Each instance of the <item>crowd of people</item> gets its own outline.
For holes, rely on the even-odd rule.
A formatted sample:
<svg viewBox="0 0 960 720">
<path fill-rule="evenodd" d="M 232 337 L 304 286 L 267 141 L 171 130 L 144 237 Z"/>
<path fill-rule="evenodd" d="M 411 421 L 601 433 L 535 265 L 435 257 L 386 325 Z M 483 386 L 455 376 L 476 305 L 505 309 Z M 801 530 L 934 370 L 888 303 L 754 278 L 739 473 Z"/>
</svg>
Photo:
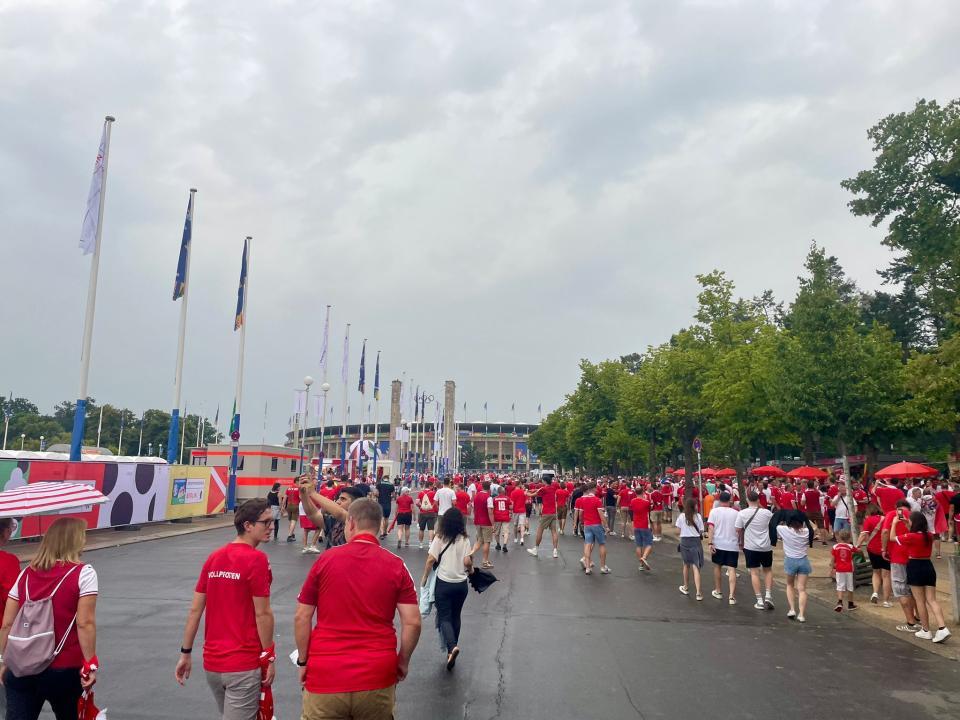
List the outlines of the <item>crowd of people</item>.
<svg viewBox="0 0 960 720">
<path fill-rule="evenodd" d="M 855 570 L 862 561 L 872 567 L 872 602 L 889 609 L 898 604 L 905 620 L 896 629 L 939 644 L 951 636 L 936 596 L 937 575 L 932 559 L 960 535 L 960 486 L 938 480 L 847 485 L 842 476 L 818 483 L 754 477 L 738 484 L 675 482 L 675 478 L 582 478 L 484 473 L 443 477 L 421 476 L 355 482 L 329 473 L 320 479 L 313 469 L 290 487 L 273 486 L 266 497 L 246 501 L 234 512 L 235 540 L 211 553 L 201 568 L 187 616 L 174 676 L 181 685 L 191 677 L 194 644 L 204 619 L 203 670 L 221 719 L 256 720 L 276 676 L 275 621 L 270 601 L 273 576 L 262 543 L 280 542 L 280 525 L 286 523 L 288 544 L 302 532 L 302 553 L 319 553 L 301 586 L 294 617 L 295 660 L 302 689 L 302 718 L 392 718 L 397 683 L 406 678 L 426 614 L 435 609 L 435 624 L 447 671 L 453 671 L 460 655 L 461 616 L 475 572 L 492 570 L 498 555 L 521 549 L 537 560 L 548 533 L 552 559 L 559 558 L 559 538 L 569 532 L 582 540 L 581 573 L 609 575 L 607 541 L 618 536 L 634 542 L 638 573 L 651 574 L 654 546 L 662 541 L 664 524 L 675 526 L 682 577 L 679 592 L 700 602 L 705 598 L 701 572 L 708 554 L 713 570 L 712 598 L 735 606 L 741 557 L 748 572 L 756 610 L 773 611 L 774 546 L 782 543 L 788 619 L 806 622 L 811 547 L 828 543 L 837 595 L 836 612 L 854 611 Z M 76 717 L 78 699 L 95 684 L 99 665 L 96 653 L 97 572 L 80 558 L 86 540 L 83 520 L 61 517 L 50 525 L 33 560 L 22 571 L 15 556 L 0 550 L 0 590 L 6 598 L 0 637 L 2 695 L 8 720 L 35 720 L 48 702 L 58 720 Z M 426 554 L 418 588 L 403 559 L 386 547 L 409 548 L 412 541 Z M 0 520 L 0 546 L 15 530 L 14 520 Z"/>
</svg>

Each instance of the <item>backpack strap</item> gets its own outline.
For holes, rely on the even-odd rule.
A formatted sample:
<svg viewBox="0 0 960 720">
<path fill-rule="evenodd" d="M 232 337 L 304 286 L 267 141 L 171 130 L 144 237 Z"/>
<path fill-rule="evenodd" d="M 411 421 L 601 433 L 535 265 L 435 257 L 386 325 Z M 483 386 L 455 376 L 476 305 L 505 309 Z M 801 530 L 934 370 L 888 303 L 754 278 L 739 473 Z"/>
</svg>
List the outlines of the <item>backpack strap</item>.
<svg viewBox="0 0 960 720">
<path fill-rule="evenodd" d="M 75 613 L 61 639 L 54 651 L 53 657 L 55 658 L 61 653 L 70 634 L 77 620 L 77 614 Z M 83 567 L 80 565 L 74 565 L 61 579 L 49 597 L 51 601 L 69 575 L 71 575 L 73 571 L 79 567 Z"/>
</svg>

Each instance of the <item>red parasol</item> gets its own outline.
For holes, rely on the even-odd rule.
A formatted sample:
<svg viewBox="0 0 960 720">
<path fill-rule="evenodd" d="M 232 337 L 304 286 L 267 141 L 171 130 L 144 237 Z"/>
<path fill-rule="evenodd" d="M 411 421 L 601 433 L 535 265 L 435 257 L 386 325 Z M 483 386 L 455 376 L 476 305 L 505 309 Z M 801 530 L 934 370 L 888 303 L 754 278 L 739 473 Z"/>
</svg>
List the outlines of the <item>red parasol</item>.
<svg viewBox="0 0 960 720">
<path fill-rule="evenodd" d="M 935 468 L 922 464 L 910 462 L 900 462 L 884 468 L 875 473 L 875 477 L 883 479 L 899 479 L 936 477 L 939 473 Z"/>
<path fill-rule="evenodd" d="M 90 505 L 106 503 L 108 498 L 90 484 L 75 482 L 54 482 L 32 483 L 0 492 L 0 518 L 17 518 L 32 515 L 38 515 L 63 511 Z"/>
<path fill-rule="evenodd" d="M 824 470 L 809 466 L 802 466 L 788 472 L 787 476 L 791 478 L 819 480 L 828 478 L 829 474 Z"/>
<path fill-rule="evenodd" d="M 718 478 L 722 478 L 735 477 L 737 473 L 733 468 L 725 468 L 715 471 L 714 477 Z"/>
<path fill-rule="evenodd" d="M 785 477 L 788 475 L 781 468 L 774 466 L 767 465 L 754 468 L 750 471 L 753 476 L 762 477 Z"/>
<path fill-rule="evenodd" d="M 680 468 L 671 473 L 675 476 L 681 476 L 685 475 L 686 472 L 684 468 Z"/>
<path fill-rule="evenodd" d="M 704 478 L 713 478 L 717 476 L 716 473 L 717 471 L 713 469 L 708 467 L 709 468 L 703 468 L 700 473 L 700 476 Z"/>
</svg>

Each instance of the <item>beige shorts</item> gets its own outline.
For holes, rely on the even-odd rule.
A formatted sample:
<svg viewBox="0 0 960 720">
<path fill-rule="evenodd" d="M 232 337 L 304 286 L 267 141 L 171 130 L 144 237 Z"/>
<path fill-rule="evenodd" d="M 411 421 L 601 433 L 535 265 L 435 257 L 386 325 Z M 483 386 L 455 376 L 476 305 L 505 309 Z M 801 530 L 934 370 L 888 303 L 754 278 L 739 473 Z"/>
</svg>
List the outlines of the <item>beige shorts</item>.
<svg viewBox="0 0 960 720">
<path fill-rule="evenodd" d="M 651 510 L 649 516 L 650 518 L 650 522 L 654 523 L 658 523 L 662 522 L 662 514 L 663 514 L 661 510 Z"/>
<path fill-rule="evenodd" d="M 493 530 L 491 526 L 476 526 L 477 536 L 478 542 L 482 544 L 489 544 L 492 540 L 493 534 Z"/>
<path fill-rule="evenodd" d="M 207 671 L 206 675 L 208 684 L 212 691 L 216 702 L 221 720 L 248 720 L 256 716 L 260 698 L 261 672 L 259 668 L 249 671 L 220 673 Z"/>
<path fill-rule="evenodd" d="M 395 685 L 378 690 L 338 693 L 321 694 L 304 691 L 302 697 L 302 720 L 332 720 L 342 718 L 354 718 L 365 720 L 393 720 L 393 712 L 395 700 Z"/>
<path fill-rule="evenodd" d="M 551 529 L 556 527 L 556 523 L 557 517 L 554 513 L 549 515 L 541 515 L 538 525 L 538 530 L 542 530 Z"/>
</svg>

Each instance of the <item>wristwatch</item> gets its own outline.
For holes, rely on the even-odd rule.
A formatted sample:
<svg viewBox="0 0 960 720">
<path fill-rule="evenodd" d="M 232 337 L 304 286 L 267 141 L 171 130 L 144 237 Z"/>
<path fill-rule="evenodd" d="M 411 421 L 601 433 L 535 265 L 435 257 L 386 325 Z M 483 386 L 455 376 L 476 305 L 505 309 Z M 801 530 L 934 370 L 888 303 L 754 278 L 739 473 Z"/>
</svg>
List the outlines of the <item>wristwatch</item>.
<svg viewBox="0 0 960 720">
<path fill-rule="evenodd" d="M 302 662 L 299 657 L 299 655 L 296 661 L 296 665 L 300 667 L 304 667 L 307 665 L 307 661 L 305 658 Z"/>
</svg>

